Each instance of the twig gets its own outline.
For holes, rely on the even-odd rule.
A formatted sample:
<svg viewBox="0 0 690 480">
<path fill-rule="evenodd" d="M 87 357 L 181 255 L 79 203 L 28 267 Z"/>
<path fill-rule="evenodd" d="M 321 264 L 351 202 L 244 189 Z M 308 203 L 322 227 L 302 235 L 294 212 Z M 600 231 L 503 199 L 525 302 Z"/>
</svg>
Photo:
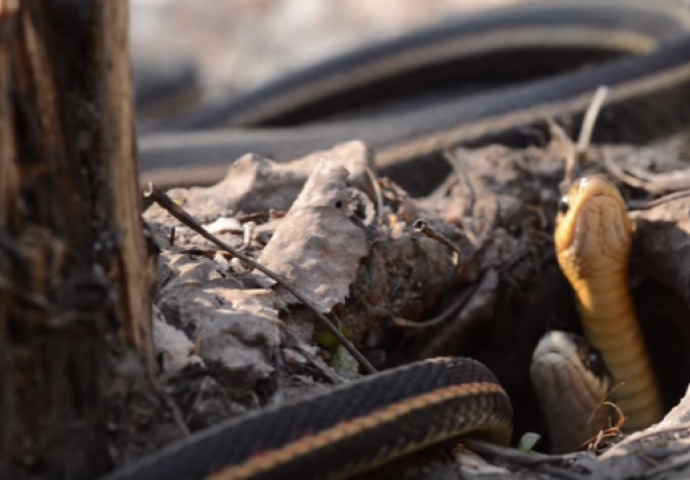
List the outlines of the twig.
<svg viewBox="0 0 690 480">
<path fill-rule="evenodd" d="M 481 281 L 477 281 L 466 290 L 447 308 L 436 317 L 426 322 L 416 322 L 410 321 L 400 318 L 394 318 L 394 325 L 407 328 L 427 328 L 435 326 L 444 322 L 457 313 L 467 304 L 477 290 Z"/>
<path fill-rule="evenodd" d="M 571 462 L 579 457 L 586 454 L 579 452 L 571 453 L 560 455 L 549 455 L 531 451 L 525 452 L 512 448 L 508 448 L 485 441 L 476 439 L 467 439 L 462 441 L 465 446 L 471 450 L 485 455 L 489 455 L 516 464 L 524 466 L 532 466 L 548 464 L 563 464 Z"/>
<path fill-rule="evenodd" d="M 564 154 L 565 159 L 564 176 L 559 185 L 560 192 L 564 194 L 573 181 L 573 174 L 577 161 L 576 147 L 574 146 L 572 141 L 561 127 L 553 121 L 549 119 L 548 124 L 549 132 L 553 138 L 557 138 L 566 150 Z"/>
<path fill-rule="evenodd" d="M 571 140 L 559 125 L 552 121 L 548 122 L 550 131 L 553 136 L 557 137 L 567 146 L 566 163 L 564 177 L 559 186 L 562 193 L 565 193 L 565 189 L 573 182 L 573 174 L 576 164 L 584 159 L 586 153 L 590 146 L 591 139 L 595 124 L 604 101 L 608 93 L 608 88 L 604 86 L 597 88 L 592 101 L 589 105 L 582 123 L 578 140 L 576 145 L 573 145 Z"/>
<path fill-rule="evenodd" d="M 628 173 L 614 161 L 610 153 L 605 151 L 604 154 L 604 164 L 608 172 L 617 179 L 628 186 L 642 190 L 646 190 L 649 193 L 651 193 L 648 187 L 648 181 L 641 180 L 633 176 Z M 690 189 L 683 189 L 652 200 L 636 201 L 629 201 L 627 205 L 628 211 L 643 210 L 647 210 L 658 206 L 668 202 L 690 197 Z"/>
<path fill-rule="evenodd" d="M 365 358 L 319 310 L 311 301 L 304 296 L 279 274 L 273 272 L 253 259 L 242 254 L 234 249 L 211 234 L 190 216 L 183 208 L 178 205 L 165 193 L 150 183 L 149 190 L 143 193 L 145 197 L 150 198 L 181 222 L 205 238 L 243 262 L 260 271 L 277 282 L 302 303 L 313 311 L 319 320 L 339 341 L 350 354 L 370 373 L 378 372 L 369 361 Z"/>
<path fill-rule="evenodd" d="M 468 204 L 467 208 L 468 212 L 463 212 L 466 214 L 472 214 L 476 200 L 476 193 L 473 185 L 463 167 L 465 165 L 460 165 L 462 162 L 458 155 L 446 150 L 444 153 L 444 157 L 451 166 L 459 179 L 464 183 L 468 190 Z"/>
<path fill-rule="evenodd" d="M 252 221 L 257 221 L 266 222 L 266 213 L 262 211 L 262 212 L 247 213 L 237 214 L 234 218 L 241 223 Z"/>
<path fill-rule="evenodd" d="M 482 271 L 476 282 L 476 288 L 455 321 L 448 323 L 439 334 L 435 335 L 423 349 L 419 356 L 426 358 L 435 357 L 445 354 L 452 343 L 453 351 L 461 351 L 463 342 L 467 340 L 466 332 L 474 325 L 484 320 L 495 301 L 496 290 L 499 282 L 499 274 L 493 267 Z"/>
<path fill-rule="evenodd" d="M 633 188 L 644 189 L 645 182 L 643 182 L 633 176 L 628 174 L 622 167 L 615 163 L 610 152 L 604 150 L 603 155 L 604 164 L 608 172 L 620 181 Z"/>
<path fill-rule="evenodd" d="M 604 151 L 604 164 L 608 172 L 617 179 L 622 182 L 631 187 L 646 190 L 645 182 L 638 179 L 630 175 L 614 161 L 610 152 Z M 672 201 L 685 198 L 690 197 L 690 189 L 678 191 L 652 200 L 634 201 L 627 201 L 627 207 L 628 211 L 632 211 L 647 210 Z"/>
<path fill-rule="evenodd" d="M 669 202 L 690 197 L 690 190 L 684 190 L 682 191 L 678 191 L 653 200 L 639 201 L 629 201 L 627 206 L 629 211 L 647 210 Z"/>
<path fill-rule="evenodd" d="M 365 171 L 371 183 L 374 190 L 375 195 L 376 199 L 376 211 L 375 225 L 378 227 L 383 214 L 383 208 L 384 208 L 382 191 L 377 178 L 374 172 L 367 166 L 365 166 Z"/>
<path fill-rule="evenodd" d="M 640 167 L 633 165 L 626 165 L 626 170 L 632 175 L 644 182 L 645 190 L 651 194 L 658 194 L 683 190 L 687 190 L 690 185 L 690 169 L 686 168 L 678 169 L 663 173 L 659 173 L 653 174 L 646 171 Z"/>
<path fill-rule="evenodd" d="M 584 155 L 589 148 L 594 127 L 604 101 L 608 93 L 608 88 L 604 86 L 600 86 L 596 91 L 594 97 L 587 110 L 582 124 L 580 133 L 576 147 L 576 154 L 580 159 Z"/>
<path fill-rule="evenodd" d="M 505 463 L 531 468 L 537 471 L 548 474 L 554 477 L 572 480 L 582 480 L 589 477 L 587 475 L 574 472 L 559 465 L 568 465 L 588 454 L 580 452 L 571 453 L 560 455 L 549 455 L 531 451 L 525 452 L 512 448 L 508 448 L 477 439 L 469 439 L 461 441 L 467 448 L 472 451 L 499 459 Z"/>
<path fill-rule="evenodd" d="M 432 227 L 425 221 L 421 219 L 417 219 L 413 224 L 413 228 L 416 232 L 420 233 L 428 238 L 438 242 L 446 246 L 458 255 L 458 263 L 462 260 L 462 253 L 459 247 L 449 239 Z"/>
<path fill-rule="evenodd" d="M 238 249 L 238 251 L 244 251 L 251 247 L 256 225 L 253 221 L 249 221 L 243 224 L 243 241 L 242 245 Z"/>
</svg>

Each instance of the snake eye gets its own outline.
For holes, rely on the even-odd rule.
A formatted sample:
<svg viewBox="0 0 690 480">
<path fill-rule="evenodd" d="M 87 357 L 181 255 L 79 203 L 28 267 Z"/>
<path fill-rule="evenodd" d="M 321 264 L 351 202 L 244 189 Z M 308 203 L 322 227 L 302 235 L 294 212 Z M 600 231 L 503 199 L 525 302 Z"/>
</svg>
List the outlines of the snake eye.
<svg viewBox="0 0 690 480">
<path fill-rule="evenodd" d="M 561 214 L 567 214 L 569 210 L 569 199 L 567 196 L 563 196 L 560 200 L 558 205 L 558 209 Z"/>
</svg>

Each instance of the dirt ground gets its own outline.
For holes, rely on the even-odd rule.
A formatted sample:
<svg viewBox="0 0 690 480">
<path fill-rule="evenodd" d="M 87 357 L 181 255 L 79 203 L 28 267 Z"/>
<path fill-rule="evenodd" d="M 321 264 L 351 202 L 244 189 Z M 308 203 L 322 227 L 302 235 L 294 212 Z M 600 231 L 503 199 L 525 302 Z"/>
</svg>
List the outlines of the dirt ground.
<svg viewBox="0 0 690 480">
<path fill-rule="evenodd" d="M 368 366 L 381 370 L 425 358 L 447 355 L 471 356 L 488 366 L 503 384 L 514 406 L 514 442 L 530 431 L 541 436 L 535 452 L 548 452 L 548 433 L 528 374 L 532 353 L 541 336 L 552 328 L 581 333 L 573 293 L 555 260 L 553 241 L 554 220 L 573 144 L 561 138 L 545 148 L 513 150 L 498 146 L 448 152 L 449 175 L 426 196 L 414 198 L 386 177 L 371 178 L 372 154 L 367 145 L 354 141 L 286 164 L 249 154 L 233 164 L 223 182 L 207 188 L 175 189 L 168 192 L 173 201 L 236 253 L 228 252 L 154 204 L 144 215 L 161 251 L 155 327 L 160 372 L 185 428 L 167 430 L 160 443 L 181 437 L 185 429 L 195 432 L 230 417 L 309 394 L 360 377 Z M 244 90 L 280 74 L 376 38 L 384 38 L 428 22 L 477 7 L 478 2 L 438 0 L 402 10 L 400 1 L 329 3 L 301 1 L 218 1 L 200 5 L 173 1 L 133 0 L 133 51 L 140 58 L 155 58 L 173 51 L 190 57 L 201 71 L 206 96 Z M 679 136 L 645 147 L 597 146 L 576 164 L 575 176 L 605 172 L 622 188 L 637 226 L 631 263 L 633 298 L 662 388 L 666 411 L 679 404 L 690 382 L 690 311 L 690 236 L 690 198 L 682 197 L 640 209 L 648 201 L 690 187 L 690 174 L 686 172 L 687 137 Z M 493 470 L 466 466 L 461 469 L 466 477 L 539 474 L 550 479 L 575 471 L 623 476 L 652 468 L 640 458 L 614 459 L 604 467 L 587 456 L 564 459 L 543 469 L 534 461 L 491 450 Z M 253 267 L 241 254 L 285 277 L 303 299 Z M 321 315 L 332 318 L 357 352 L 353 354 L 322 324 Z M 392 478 L 419 478 L 421 462 L 381 473 Z M 690 450 L 677 436 L 662 443 L 682 459 Z M 443 462 L 426 461 L 426 468 L 446 468 Z M 683 475 L 685 463 L 672 472 Z"/>
<path fill-rule="evenodd" d="M 552 144 L 549 148 L 514 151 L 499 146 L 452 152 L 453 172 L 429 197 L 414 199 L 384 177 L 372 185 L 365 171 L 372 158 L 365 145 L 355 141 L 286 165 L 250 155 L 232 165 L 225 180 L 212 188 L 172 189 L 169 196 L 218 238 L 284 277 L 321 312 L 336 314 L 347 337 L 376 369 L 385 369 L 418 359 L 446 355 L 470 356 L 489 366 L 505 387 L 514 405 L 515 441 L 528 431 L 543 435 L 535 450 L 548 450 L 548 434 L 529 379 L 529 365 L 536 342 L 549 329 L 580 332 L 572 292 L 555 261 L 552 237 L 560 184 L 564 177 L 569 144 Z M 173 219 L 165 210 L 154 204 L 145 215 L 162 250 L 156 331 L 162 371 L 186 422 L 192 430 L 204 428 L 223 418 L 306 394 L 361 375 L 356 361 L 320 324 L 313 311 L 262 274 Z M 633 295 L 662 385 L 667 410 L 680 401 L 690 381 L 690 328 L 687 323 L 688 267 L 673 260 L 686 253 L 689 199 L 683 198 L 630 214 L 638 221 L 633 262 Z M 661 186 L 668 173 L 683 168 L 685 138 L 678 138 L 645 148 L 597 147 L 579 166 L 577 175 L 604 172 L 617 179 L 632 206 L 649 199 L 649 194 L 625 172 L 655 169 L 658 176 L 641 182 L 657 193 L 669 193 Z M 413 228 L 420 218 L 459 247 L 459 253 Z"/>
</svg>

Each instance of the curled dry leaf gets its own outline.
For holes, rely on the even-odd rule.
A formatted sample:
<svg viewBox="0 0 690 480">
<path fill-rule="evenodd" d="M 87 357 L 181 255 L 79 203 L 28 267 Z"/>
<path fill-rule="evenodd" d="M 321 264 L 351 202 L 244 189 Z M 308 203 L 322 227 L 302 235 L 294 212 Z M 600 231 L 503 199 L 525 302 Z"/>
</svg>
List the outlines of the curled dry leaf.
<svg viewBox="0 0 690 480">
<path fill-rule="evenodd" d="M 355 279 L 361 259 L 368 254 L 369 247 L 365 229 L 348 208 L 353 190 L 347 186 L 348 170 L 325 157 L 317 165 L 302 191 L 262 252 L 258 261 L 271 270 L 282 275 L 304 295 L 317 305 L 322 312 L 329 312 L 337 303 L 344 303 L 350 291 L 350 286 Z"/>
</svg>

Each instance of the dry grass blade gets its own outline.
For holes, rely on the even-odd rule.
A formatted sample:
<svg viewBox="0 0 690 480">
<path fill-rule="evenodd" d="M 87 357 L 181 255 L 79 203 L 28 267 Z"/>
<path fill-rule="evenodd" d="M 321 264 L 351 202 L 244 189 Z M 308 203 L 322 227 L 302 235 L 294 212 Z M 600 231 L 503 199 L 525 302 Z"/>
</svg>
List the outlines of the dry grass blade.
<svg viewBox="0 0 690 480">
<path fill-rule="evenodd" d="M 608 93 L 608 87 L 602 86 L 596 90 L 594 97 L 587 110 L 582 124 L 580 133 L 576 147 L 576 154 L 580 157 L 585 154 L 589 147 L 595 124 L 604 101 Z"/>
</svg>

